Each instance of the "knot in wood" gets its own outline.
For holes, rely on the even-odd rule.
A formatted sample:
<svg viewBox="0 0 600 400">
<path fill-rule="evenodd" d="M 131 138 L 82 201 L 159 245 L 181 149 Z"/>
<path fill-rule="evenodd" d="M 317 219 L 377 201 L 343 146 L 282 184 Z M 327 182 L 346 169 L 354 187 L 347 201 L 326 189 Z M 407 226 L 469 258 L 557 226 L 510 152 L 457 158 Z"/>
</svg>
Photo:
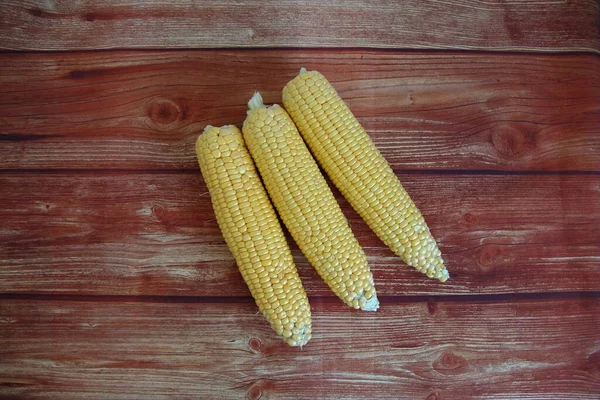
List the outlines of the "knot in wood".
<svg viewBox="0 0 600 400">
<path fill-rule="evenodd" d="M 246 398 L 249 400 L 258 400 L 263 397 L 262 396 L 262 392 L 261 388 L 259 384 L 255 384 L 250 387 L 250 388 L 247 393 Z"/>
<path fill-rule="evenodd" d="M 165 210 L 163 206 L 159 205 L 156 205 L 151 208 L 152 213 L 155 217 L 160 219 L 165 213 Z"/>
<path fill-rule="evenodd" d="M 463 218 L 465 222 L 470 223 L 474 222 L 474 217 L 470 212 L 469 214 L 468 212 L 464 214 Z"/>
<path fill-rule="evenodd" d="M 440 357 L 433 362 L 433 368 L 438 372 L 447 375 L 457 375 L 466 372 L 468 364 L 466 360 L 462 357 L 452 353 L 451 351 L 444 351 Z"/>
<path fill-rule="evenodd" d="M 497 127 L 491 135 L 491 141 L 493 146 L 500 155 L 506 158 L 522 158 L 525 154 L 533 153 L 537 145 L 536 132 L 530 129 L 531 127 L 523 123 L 511 123 Z"/>
<path fill-rule="evenodd" d="M 439 394 L 438 392 L 434 392 L 427 396 L 426 400 L 439 400 Z"/>
<path fill-rule="evenodd" d="M 252 350 L 256 351 L 260 351 L 261 347 L 261 341 L 257 338 L 251 338 L 249 341 L 249 346 Z"/>
<path fill-rule="evenodd" d="M 501 253 L 501 249 L 499 246 L 488 244 L 482 246 L 479 252 L 478 257 L 479 264 L 483 267 L 487 267 L 486 270 L 488 270 L 493 267 Z"/>
<path fill-rule="evenodd" d="M 169 100 L 162 99 L 151 103 L 148 109 L 148 115 L 151 120 L 155 123 L 161 125 L 165 125 L 170 124 L 178 120 L 181 114 L 181 110 L 179 106 L 175 103 Z"/>
</svg>

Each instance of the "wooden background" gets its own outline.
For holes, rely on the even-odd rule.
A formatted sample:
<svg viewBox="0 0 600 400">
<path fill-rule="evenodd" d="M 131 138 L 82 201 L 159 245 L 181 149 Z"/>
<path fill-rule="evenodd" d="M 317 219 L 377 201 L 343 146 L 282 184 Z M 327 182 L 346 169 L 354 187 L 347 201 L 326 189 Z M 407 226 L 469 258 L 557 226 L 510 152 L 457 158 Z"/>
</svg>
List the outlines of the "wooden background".
<svg viewBox="0 0 600 400">
<path fill-rule="evenodd" d="M 442 1 L 397 2 L 379 1 L 224 1 L 67 2 L 6 0 L 0 3 L 0 398 L 19 398 L 370 399 L 599 399 L 600 391 L 600 6 L 596 0 Z M 261 90 L 267 102 L 280 102 L 280 89 L 302 66 L 322 71 L 340 92 L 398 174 L 436 235 L 453 279 L 443 285 L 408 268 L 381 243 L 341 196 L 335 192 L 371 263 L 383 307 L 375 314 L 345 308 L 329 291 L 296 248 L 292 248 L 313 309 L 314 336 L 304 350 L 286 347 L 259 314 L 220 235 L 194 155 L 193 142 L 206 124 L 242 124 L 246 102 L 255 89 Z"/>
</svg>

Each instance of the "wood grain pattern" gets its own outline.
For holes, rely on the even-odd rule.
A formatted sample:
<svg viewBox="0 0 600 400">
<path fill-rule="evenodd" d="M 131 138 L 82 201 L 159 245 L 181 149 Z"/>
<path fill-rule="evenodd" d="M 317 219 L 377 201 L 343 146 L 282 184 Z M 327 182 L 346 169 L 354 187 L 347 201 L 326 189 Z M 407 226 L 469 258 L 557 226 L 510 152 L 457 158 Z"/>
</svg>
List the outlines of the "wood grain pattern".
<svg viewBox="0 0 600 400">
<path fill-rule="evenodd" d="M 197 0 L 193 2 L 164 1 L 122 2 L 111 0 L 88 2 L 62 2 L 5 0 L 0 5 L 0 48 L 15 50 L 67 50 L 133 48 L 287 47 L 355 47 L 559 51 L 585 51 L 596 52 L 600 51 L 599 8 L 596 0 L 555 1 L 551 0 L 488 1 L 456 0 L 448 1 L 430 0 L 414 2 L 393 2 L 360 0 L 351 2 L 339 0 L 327 2 L 316 1 L 266 0 L 258 2 L 218 1 Z"/>
<path fill-rule="evenodd" d="M 210 199 L 199 172 L 180 174 L 94 173 L 87 174 L 4 174 L 0 178 L 4 206 L 0 210 L 0 292 L 215 296 L 247 296 L 248 292 L 221 235 L 210 204 Z M 452 277 L 446 285 L 428 279 L 406 266 L 383 245 L 340 195 L 336 195 L 356 235 L 368 254 L 380 295 L 473 294 L 577 291 L 596 291 L 600 285 L 600 175 L 483 175 L 411 174 L 399 173 L 401 180 L 423 213 L 438 241 Z M 301 276 L 310 295 L 331 295 L 329 291 L 294 245 L 293 247 Z"/>
<path fill-rule="evenodd" d="M 245 116 L 246 102 L 255 89 L 261 89 L 267 102 L 280 102 L 280 89 L 304 66 L 320 70 L 333 82 L 395 169 L 599 170 L 600 160 L 600 58 L 593 56 L 573 55 L 563 56 L 497 55 L 432 53 L 290 51 L 113 52 L 41 55 L 37 54 L 0 54 L 0 169 L 72 168 L 197 169 L 193 143 L 205 125 L 241 124 Z"/>
<path fill-rule="evenodd" d="M 415 2 L 283 0 L 241 1 L 91 1 L 0 0 L 0 398 L 81 399 L 298 399 L 600 399 L 600 66 L 600 3 L 596 0 L 427 0 Z M 334 297 L 293 243 L 292 249 L 313 309 L 314 339 L 303 349 L 291 349 L 277 338 L 258 311 L 221 236 L 196 162 L 193 143 L 205 125 L 242 124 L 250 94 L 260 89 L 267 102 L 279 102 L 281 88 L 303 67 L 320 70 L 333 82 L 384 154 L 425 216 L 439 243 L 452 277 L 446 285 L 429 279 L 401 263 L 374 235 L 338 192 L 333 190 L 371 263 L 382 306 L 378 313 L 355 312 Z"/>
<path fill-rule="evenodd" d="M 383 303 L 378 313 L 360 313 L 329 300 L 312 299 L 314 338 L 303 350 L 290 348 L 274 335 L 249 300 L 240 303 L 63 301 L 57 300 L 3 300 L 0 304 L 0 339 L 5 344 L 0 351 L 0 395 L 42 398 L 93 398 L 98 399 L 161 398 L 173 396 L 180 398 L 261 399 L 405 399 L 597 399 L 600 393 L 600 298 L 590 298 L 505 301 L 497 303 L 453 301 Z"/>
</svg>

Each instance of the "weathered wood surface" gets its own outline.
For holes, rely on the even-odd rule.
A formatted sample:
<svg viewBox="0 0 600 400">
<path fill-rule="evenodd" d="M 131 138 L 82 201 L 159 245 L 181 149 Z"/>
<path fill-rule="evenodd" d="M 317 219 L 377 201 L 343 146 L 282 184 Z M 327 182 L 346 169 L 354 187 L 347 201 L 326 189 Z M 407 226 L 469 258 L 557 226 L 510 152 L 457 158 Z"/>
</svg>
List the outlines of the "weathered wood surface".
<svg viewBox="0 0 600 400">
<path fill-rule="evenodd" d="M 600 394 L 600 300 L 596 297 L 569 297 L 534 301 L 505 299 L 499 302 L 467 301 L 397 302 L 390 298 L 376 314 L 351 310 L 332 299 L 312 298 L 314 339 L 302 350 L 288 347 L 273 334 L 250 300 L 221 303 L 188 301 L 116 302 L 94 299 L 90 301 L 3 299 L 0 304 L 0 397 L 125 399 L 158 398 L 281 399 L 575 399 L 597 399 Z"/>
<path fill-rule="evenodd" d="M 152 295 L 247 296 L 248 292 L 219 231 L 205 186 L 199 172 L 146 174 L 99 172 L 75 173 L 0 174 L 3 206 L 0 210 L 0 292 Z M 600 285 L 600 176 L 595 174 L 577 175 L 471 175 L 398 173 L 401 180 L 423 213 L 439 242 L 452 278 L 446 285 L 427 278 L 405 265 L 385 247 L 341 196 L 336 193 L 356 235 L 368 253 L 380 295 L 473 294 L 578 291 L 596 291 Z M 292 246 L 307 290 L 312 295 L 331 295 L 329 291 L 294 245 Z"/>
<path fill-rule="evenodd" d="M 508 55 L 342 51 L 255 51 L 110 52 L 63 54 L 0 54 L 0 169 L 73 168 L 197 169 L 193 143 L 205 125 L 241 124 L 246 114 L 246 102 L 255 90 L 261 90 L 267 102 L 280 102 L 280 90 L 304 66 L 322 71 L 333 82 L 393 166 L 401 169 L 598 170 L 600 162 L 600 58 L 587 55 Z"/>
<path fill-rule="evenodd" d="M 66 50 L 130 48 L 203 48 L 226 47 L 355 47 L 551 51 L 600 51 L 599 6 L 596 0 L 557 1 L 553 0 L 475 1 L 470 0 L 399 2 L 359 0 L 351 2 L 340 0 L 326 2 L 311 0 L 301 2 L 273 0 L 251 2 L 198 0 L 193 2 L 167 1 L 122 2 L 114 0 L 87 2 L 64 2 L 5 0 L 0 3 L 0 48 L 14 50 Z"/>
<path fill-rule="evenodd" d="M 91 398 L 404 399 L 596 399 L 600 397 L 600 22 L 600 6 L 596 0 L 441 1 L 401 2 L 367 1 L 301 2 L 268 0 L 252 4 L 229 1 L 62 2 L 9 0 L 0 2 L 0 398 Z M 194 156 L 193 143 L 205 125 L 242 124 L 247 99 L 258 88 L 268 102 L 279 102 L 281 87 L 303 67 L 320 70 L 333 82 L 405 184 L 439 241 L 452 277 L 446 285 L 430 280 L 402 264 L 374 235 L 339 194 L 335 192 L 372 265 L 382 305 L 378 313 L 357 312 L 339 303 L 292 243 L 293 251 L 313 308 L 314 335 L 304 350 L 290 348 L 278 339 L 258 312 L 222 239 Z"/>
</svg>

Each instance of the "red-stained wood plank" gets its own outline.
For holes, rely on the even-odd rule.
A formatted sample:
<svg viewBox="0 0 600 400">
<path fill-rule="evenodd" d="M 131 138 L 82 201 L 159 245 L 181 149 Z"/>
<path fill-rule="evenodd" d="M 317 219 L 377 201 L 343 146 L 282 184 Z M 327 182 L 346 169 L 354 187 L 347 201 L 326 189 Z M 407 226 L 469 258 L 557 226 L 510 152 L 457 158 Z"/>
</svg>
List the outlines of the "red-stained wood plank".
<svg viewBox="0 0 600 400">
<path fill-rule="evenodd" d="M 266 0 L 254 2 L 196 0 L 191 2 L 149 0 L 142 2 L 121 2 L 114 0 L 87 2 L 51 2 L 40 0 L 4 0 L 0 5 L 0 48 L 15 50 L 57 50 L 135 48 L 289 47 L 341 47 L 420 48 L 550 51 L 583 51 L 596 52 L 600 50 L 599 8 L 596 0 L 554 1 L 550 0 L 490 1 L 455 0 L 451 1 L 428 0 L 413 2 L 399 2 L 359 0 L 350 2 L 339 0 L 325 2 L 314 0 L 298 2 L 291 0 Z"/>
<path fill-rule="evenodd" d="M 494 54 L 420 53 L 309 50 L 303 51 L 212 51 L 110 52 L 66 54 L 0 54 L 0 169 L 71 168 L 196 169 L 193 141 L 206 125 L 241 124 L 246 114 L 246 102 L 256 89 L 261 90 L 267 102 L 279 102 L 281 88 L 304 66 L 322 71 L 340 92 L 394 168 L 407 169 L 574 170 L 599 170 L 600 160 L 600 57 L 580 55 L 544 56 Z"/>
<path fill-rule="evenodd" d="M 355 311 L 330 300 L 313 299 L 313 339 L 304 349 L 290 348 L 274 335 L 251 301 L 219 303 L 128 302 L 3 299 L 0 303 L 0 397 L 43 398 L 148 399 L 174 396 L 178 398 L 260 399 L 519 399 L 598 399 L 600 392 L 600 298 L 566 298 L 534 300 L 412 302 L 383 303 L 377 314 Z"/>
<path fill-rule="evenodd" d="M 102 172 L 34 175 L 29 173 L 0 175 L 0 221 L 0 293 L 52 293 L 128 295 L 243 296 L 249 294 L 219 231 L 205 186 L 198 171 L 181 174 L 139 174 Z M 600 280 L 600 175 L 497 175 L 411 174 L 397 173 L 423 213 L 439 243 L 452 279 L 444 284 L 429 279 L 405 265 L 384 246 L 336 190 L 336 195 L 354 231 L 369 257 L 380 295 L 407 295 L 526 293 L 599 290 Z M 293 244 L 299 271 L 309 295 L 332 295 Z"/>
</svg>

